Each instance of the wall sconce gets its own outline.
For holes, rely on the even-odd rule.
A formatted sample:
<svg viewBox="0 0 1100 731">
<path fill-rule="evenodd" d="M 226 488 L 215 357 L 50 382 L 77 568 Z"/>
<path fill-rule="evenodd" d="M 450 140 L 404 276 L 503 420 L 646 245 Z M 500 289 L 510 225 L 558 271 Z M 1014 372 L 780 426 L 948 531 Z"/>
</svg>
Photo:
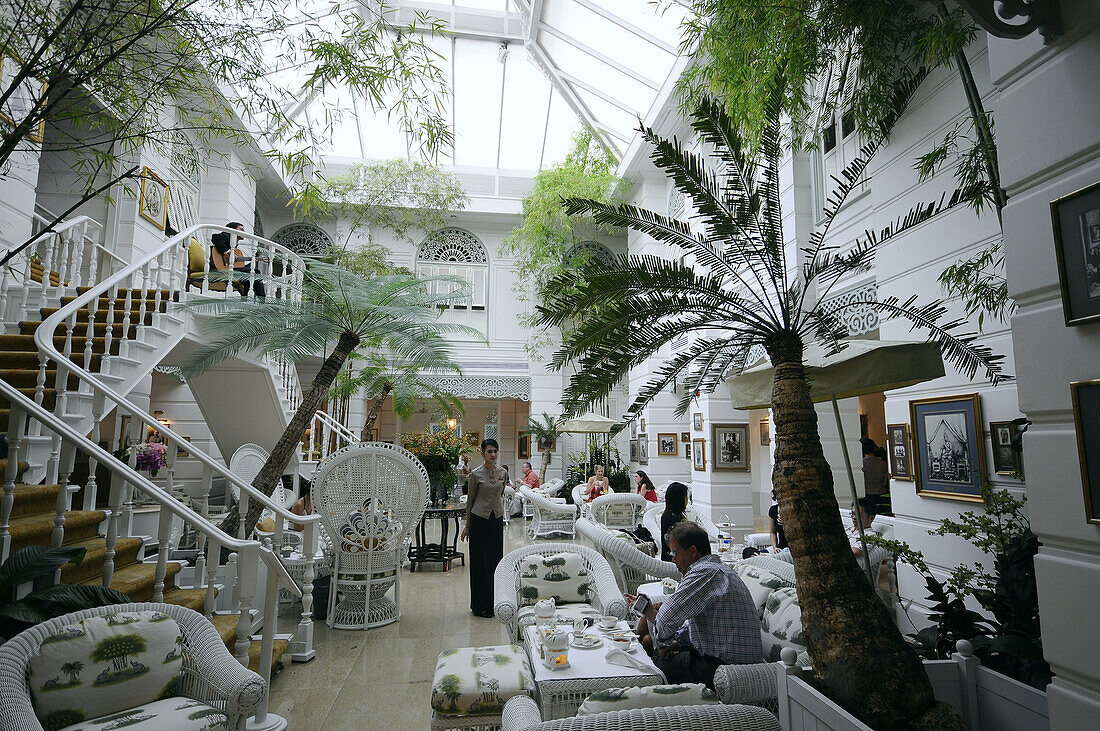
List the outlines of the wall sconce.
<svg viewBox="0 0 1100 731">
<path fill-rule="evenodd" d="M 992 35 L 1004 38 L 1017 39 L 1025 37 L 1038 29 L 1043 36 L 1046 43 L 1050 43 L 1062 34 L 1061 14 L 1058 0 L 956 0 L 957 4 L 969 13 L 978 25 Z M 915 3 L 932 3 L 939 4 L 940 0 L 910 0 Z M 1017 18 L 1023 18 L 1021 23 L 1008 23 Z"/>
<path fill-rule="evenodd" d="M 170 426 L 170 420 L 164 416 L 164 412 L 161 410 L 157 410 L 153 412 L 154 416 L 159 423 L 166 427 Z"/>
<path fill-rule="evenodd" d="M 447 419 L 446 422 L 447 427 L 452 430 L 456 429 L 457 425 L 457 419 L 452 417 Z"/>
</svg>

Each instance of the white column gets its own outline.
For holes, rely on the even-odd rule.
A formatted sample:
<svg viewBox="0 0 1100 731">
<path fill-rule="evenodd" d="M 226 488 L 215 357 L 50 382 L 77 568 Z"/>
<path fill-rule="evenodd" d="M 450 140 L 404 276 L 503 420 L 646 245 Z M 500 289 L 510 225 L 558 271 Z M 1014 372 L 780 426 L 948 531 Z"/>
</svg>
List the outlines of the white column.
<svg viewBox="0 0 1100 731">
<path fill-rule="evenodd" d="M 702 414 L 702 430 L 696 430 L 692 424 L 692 447 L 698 439 L 705 439 L 705 471 L 698 471 L 692 466 L 691 492 L 694 508 L 705 512 L 717 523 L 726 515 L 736 526 L 734 539 L 742 539 L 746 534 L 754 532 L 755 516 L 753 492 L 753 470 L 764 468 L 770 475 L 770 465 L 754 465 L 750 451 L 749 471 L 715 470 L 713 430 L 715 425 L 748 424 L 751 444 L 751 419 L 750 412 L 733 409 L 728 393 L 721 389 L 709 395 L 699 396 L 698 405 L 691 408 L 690 415 L 693 420 L 696 413 Z"/>
</svg>

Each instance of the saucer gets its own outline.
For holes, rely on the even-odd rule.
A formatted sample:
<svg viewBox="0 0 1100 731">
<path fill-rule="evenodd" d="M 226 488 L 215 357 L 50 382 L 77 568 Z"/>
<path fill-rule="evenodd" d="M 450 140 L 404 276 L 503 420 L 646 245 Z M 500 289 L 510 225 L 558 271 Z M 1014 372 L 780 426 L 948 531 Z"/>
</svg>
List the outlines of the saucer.
<svg viewBox="0 0 1100 731">
<path fill-rule="evenodd" d="M 594 635 L 583 635 L 585 636 L 575 637 L 571 643 L 572 646 L 579 649 L 591 649 L 599 647 L 603 644 L 603 640 L 601 637 Z"/>
</svg>

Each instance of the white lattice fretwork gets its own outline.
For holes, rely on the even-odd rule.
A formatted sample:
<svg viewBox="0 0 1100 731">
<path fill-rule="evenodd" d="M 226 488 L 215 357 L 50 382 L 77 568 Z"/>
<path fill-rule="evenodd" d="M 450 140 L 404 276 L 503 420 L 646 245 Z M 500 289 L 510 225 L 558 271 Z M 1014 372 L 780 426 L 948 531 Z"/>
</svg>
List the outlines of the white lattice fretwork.
<svg viewBox="0 0 1100 731">
<path fill-rule="evenodd" d="M 186 134 L 179 130 L 172 130 L 171 135 L 171 144 L 170 155 L 173 168 L 198 191 L 200 185 L 200 168 L 198 151 Z"/>
<path fill-rule="evenodd" d="M 526 401 L 530 401 L 530 377 L 521 376 L 491 377 L 467 376 L 430 376 L 422 379 L 432 388 L 450 393 L 459 398 L 477 399 L 482 398 L 508 398 Z M 431 395 L 426 390 L 418 395 L 425 396 Z"/>
<path fill-rule="evenodd" d="M 669 193 L 667 205 L 667 216 L 674 219 L 679 218 L 685 212 L 686 206 L 686 202 L 684 194 L 676 188 L 672 187 Z"/>
<path fill-rule="evenodd" d="M 313 257 L 320 256 L 329 248 L 333 246 L 331 238 L 321 229 L 313 224 L 305 223 L 292 223 L 279 230 L 271 239 L 275 242 L 302 256 Z"/>
<path fill-rule="evenodd" d="M 581 242 L 576 244 L 569 249 L 566 255 L 566 261 L 570 261 L 579 255 L 583 254 L 591 257 L 606 265 L 610 265 L 614 263 L 614 254 L 605 246 L 598 242 L 589 240 Z"/>
<path fill-rule="evenodd" d="M 452 262 L 477 264 L 488 262 L 486 249 L 478 238 L 465 230 L 454 228 L 446 228 L 431 234 L 421 245 L 418 254 L 418 259 L 424 261 Z"/>
<path fill-rule="evenodd" d="M 837 311 L 837 316 L 847 327 L 849 336 L 853 337 L 870 333 L 878 329 L 880 318 L 878 312 L 865 303 L 877 301 L 877 282 L 871 281 L 838 294 L 823 302 L 821 306 L 822 310 L 828 312 Z"/>
</svg>

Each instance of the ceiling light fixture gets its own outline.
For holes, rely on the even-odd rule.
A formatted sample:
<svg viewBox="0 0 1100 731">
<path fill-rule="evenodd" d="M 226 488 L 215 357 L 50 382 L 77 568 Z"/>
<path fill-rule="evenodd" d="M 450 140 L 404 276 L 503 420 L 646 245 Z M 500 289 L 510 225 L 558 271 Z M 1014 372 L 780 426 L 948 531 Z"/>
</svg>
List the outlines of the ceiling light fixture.
<svg viewBox="0 0 1100 731">
<path fill-rule="evenodd" d="M 497 57 L 497 62 L 504 64 L 509 56 L 509 45 L 507 41 L 503 41 L 500 46 L 498 50 Z"/>
</svg>

